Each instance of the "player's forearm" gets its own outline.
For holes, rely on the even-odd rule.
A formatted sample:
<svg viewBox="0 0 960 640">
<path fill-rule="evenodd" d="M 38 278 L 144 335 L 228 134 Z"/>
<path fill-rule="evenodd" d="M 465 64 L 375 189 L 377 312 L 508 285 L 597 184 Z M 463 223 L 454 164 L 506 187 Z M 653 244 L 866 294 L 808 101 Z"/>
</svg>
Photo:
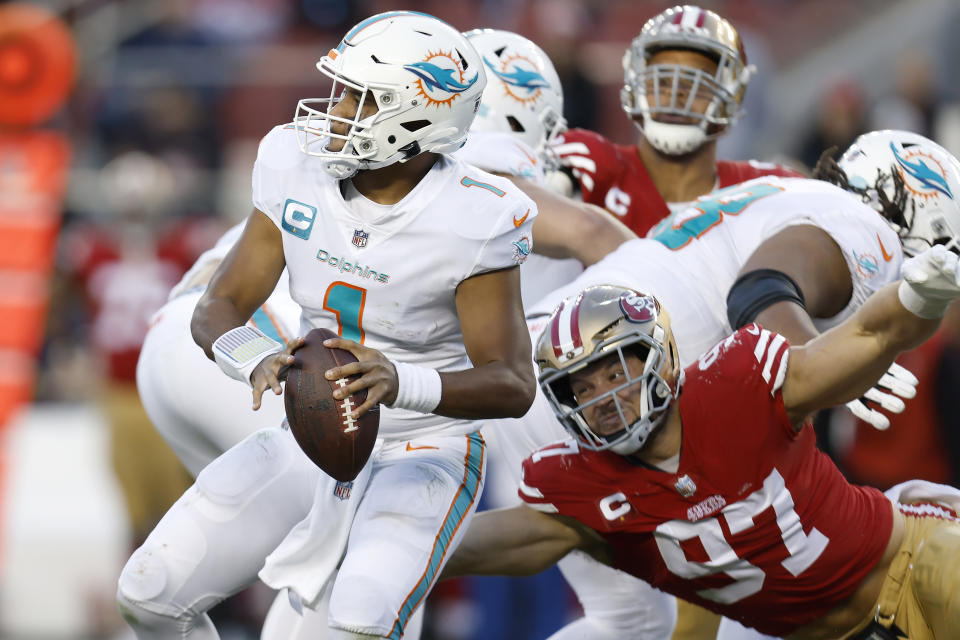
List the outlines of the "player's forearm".
<svg viewBox="0 0 960 640">
<path fill-rule="evenodd" d="M 531 575 L 547 569 L 575 548 L 575 536 L 552 533 L 553 525 L 547 527 L 541 526 L 541 519 L 550 517 L 523 506 L 506 509 L 491 510 L 477 514 L 472 520 L 465 536 L 441 574 L 441 580 L 464 575 L 507 575 L 518 576 Z"/>
<path fill-rule="evenodd" d="M 791 301 L 781 301 L 768 306 L 757 314 L 754 321 L 769 330 L 782 335 L 787 338 L 791 345 L 801 345 L 814 338 L 819 334 L 810 317 L 803 308 Z"/>
<path fill-rule="evenodd" d="M 468 370 L 441 373 L 442 394 L 440 403 L 433 413 L 451 417 L 471 419 L 518 417 L 523 416 L 532 404 L 536 388 L 536 383 L 532 365 L 527 360 L 525 365 L 494 361 Z"/>
<path fill-rule="evenodd" d="M 576 233 L 580 240 L 575 249 L 574 256 L 586 266 L 594 264 L 626 241 L 637 238 L 635 233 L 611 214 L 597 206 L 585 203 L 581 203 L 582 220 L 577 229 Z"/>
<path fill-rule="evenodd" d="M 851 318 L 859 334 L 864 339 L 878 343 L 877 349 L 884 357 L 894 357 L 901 352 L 918 346 L 932 335 L 940 324 L 940 318 L 922 318 L 905 308 L 898 295 L 899 283 L 891 283 L 870 297 L 862 307 Z"/>
<path fill-rule="evenodd" d="M 537 201 L 539 212 L 533 228 L 534 252 L 554 258 L 575 258 L 587 266 L 594 264 L 626 241 L 638 237 L 631 230 L 605 211 L 595 206 L 566 199 L 545 191 L 538 193 Z"/>
<path fill-rule="evenodd" d="M 250 314 L 244 315 L 229 299 L 209 297 L 205 294 L 198 303 L 191 320 L 191 332 L 194 340 L 204 351 L 209 359 L 213 359 L 212 345 L 216 339 L 229 330 L 242 325 L 249 319 Z"/>
</svg>

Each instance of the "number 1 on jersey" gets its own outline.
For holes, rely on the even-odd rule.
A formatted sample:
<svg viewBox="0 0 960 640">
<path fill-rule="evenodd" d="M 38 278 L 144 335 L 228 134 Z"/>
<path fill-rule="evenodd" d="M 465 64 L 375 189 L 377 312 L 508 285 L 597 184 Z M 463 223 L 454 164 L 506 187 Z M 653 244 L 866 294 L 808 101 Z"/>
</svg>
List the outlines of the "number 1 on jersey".
<svg viewBox="0 0 960 640">
<path fill-rule="evenodd" d="M 327 289 L 324 296 L 323 308 L 335 314 L 338 324 L 338 333 L 342 338 L 351 340 L 363 344 L 365 335 L 362 326 L 362 316 L 365 304 L 366 289 L 336 280 Z"/>
</svg>

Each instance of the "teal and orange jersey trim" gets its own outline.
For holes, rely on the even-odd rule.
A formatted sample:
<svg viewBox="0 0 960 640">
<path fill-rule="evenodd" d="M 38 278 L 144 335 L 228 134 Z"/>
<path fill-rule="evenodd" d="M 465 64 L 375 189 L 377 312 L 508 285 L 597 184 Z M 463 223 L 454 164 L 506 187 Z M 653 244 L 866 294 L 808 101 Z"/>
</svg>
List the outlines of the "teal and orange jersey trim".
<svg viewBox="0 0 960 640">
<path fill-rule="evenodd" d="M 282 345 L 286 345 L 290 338 L 281 325 L 267 307 L 267 305 L 263 305 L 256 310 L 250 320 L 251 324 L 272 339 L 278 342 Z"/>
<path fill-rule="evenodd" d="M 438 576 L 445 557 L 450 548 L 451 541 L 478 499 L 481 485 L 485 451 L 485 443 L 479 431 L 466 436 L 468 441 L 464 462 L 464 477 L 445 517 L 440 530 L 436 537 L 426 569 L 404 602 L 390 631 L 385 637 L 391 640 L 397 640 L 401 637 L 406 626 L 414 611 L 430 591 Z"/>
</svg>

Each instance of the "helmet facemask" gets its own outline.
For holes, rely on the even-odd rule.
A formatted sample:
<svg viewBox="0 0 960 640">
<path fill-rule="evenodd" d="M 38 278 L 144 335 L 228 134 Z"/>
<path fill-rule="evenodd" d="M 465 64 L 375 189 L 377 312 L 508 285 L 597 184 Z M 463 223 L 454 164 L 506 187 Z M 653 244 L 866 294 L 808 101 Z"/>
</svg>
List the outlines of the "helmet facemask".
<svg viewBox="0 0 960 640">
<path fill-rule="evenodd" d="M 325 158 L 324 169 L 339 179 L 351 177 L 360 169 L 375 169 L 408 159 L 418 154 L 420 150 L 416 143 L 397 149 L 385 158 L 378 158 L 381 152 L 374 129 L 378 123 L 395 116 L 402 106 L 396 92 L 388 85 L 354 82 L 340 75 L 329 65 L 328 58 L 324 57 L 317 65 L 318 69 L 332 80 L 330 96 L 324 99 L 303 99 L 298 102 L 294 120 L 301 149 L 305 154 Z M 343 117 L 331 113 L 344 97 L 348 88 L 359 94 L 357 112 L 351 117 Z M 378 108 L 374 113 L 362 118 L 363 106 L 368 99 L 371 95 Z M 343 140 L 343 147 L 338 151 L 329 150 L 330 144 L 336 140 Z M 346 134 L 339 134 L 334 131 L 336 124 L 346 126 Z"/>
<path fill-rule="evenodd" d="M 598 345 L 596 356 L 573 370 L 553 371 L 541 377 L 540 383 L 561 421 L 570 432 L 579 439 L 584 448 L 595 450 L 610 450 L 621 455 L 630 455 L 640 449 L 663 420 L 675 397 L 673 387 L 675 382 L 667 371 L 668 352 L 664 344 L 642 333 L 636 333 L 626 337 L 618 337 L 605 344 Z M 598 363 L 608 358 L 617 358 L 625 376 L 622 384 L 582 403 L 578 401 L 571 387 L 570 375 L 588 366 Z M 611 433 L 600 434 L 591 427 L 584 412 L 608 402 L 612 403 L 619 417 L 622 428 Z M 638 417 L 630 422 L 626 416 L 625 391 L 639 396 Z M 633 352 L 643 361 L 643 369 L 638 373 L 632 370 L 625 354 Z"/>
<path fill-rule="evenodd" d="M 679 391 L 682 378 L 676 346 L 670 327 L 669 316 L 653 297 L 623 287 L 601 285 L 588 288 L 576 296 L 565 299 L 552 314 L 536 345 L 536 359 L 541 372 L 539 383 L 556 415 L 567 430 L 581 441 L 585 449 L 609 450 L 622 455 L 630 455 L 641 449 L 658 426 L 662 423 Z M 607 373 L 624 378 L 614 380 L 606 377 Z M 599 394 L 591 398 L 593 389 Z"/>
<path fill-rule="evenodd" d="M 740 37 L 732 26 L 718 14 L 695 7 L 686 6 L 669 9 L 650 20 L 631 44 L 623 58 L 624 86 L 621 91 L 621 104 L 624 110 L 636 123 L 649 143 L 660 152 L 670 155 L 680 155 L 692 152 L 708 141 L 724 133 L 742 114 L 740 106 L 754 67 L 747 64 Z M 714 61 L 717 69 L 711 73 L 697 67 L 684 64 L 665 64 L 652 62 L 659 52 L 676 50 L 696 52 Z M 688 119 L 688 123 L 669 122 L 677 117 Z M 698 98 L 706 99 L 705 108 L 698 108 Z"/>
</svg>

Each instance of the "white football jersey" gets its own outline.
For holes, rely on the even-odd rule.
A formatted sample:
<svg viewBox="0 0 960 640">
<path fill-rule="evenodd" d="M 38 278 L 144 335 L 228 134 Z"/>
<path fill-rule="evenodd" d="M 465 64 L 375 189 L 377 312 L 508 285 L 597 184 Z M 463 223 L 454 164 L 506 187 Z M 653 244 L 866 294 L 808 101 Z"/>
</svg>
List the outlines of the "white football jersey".
<svg viewBox="0 0 960 640">
<path fill-rule="evenodd" d="M 477 132 L 471 131 L 465 145 L 453 155 L 460 160 L 489 172 L 504 174 L 523 178 L 541 186 L 545 186 L 543 164 L 537 156 L 536 152 L 514 134 L 499 132 Z M 571 281 L 583 271 L 583 265 L 576 259 L 557 259 L 533 253 L 521 267 L 521 292 L 525 309 L 553 290 Z"/>
<path fill-rule="evenodd" d="M 876 290 L 899 278 L 903 255 L 898 237 L 882 217 L 851 194 L 825 182 L 798 178 L 762 177 L 703 196 L 652 237 L 629 241 L 588 269 L 573 282 L 547 295 L 528 310 L 528 319 L 549 314 L 562 299 L 594 284 L 622 285 L 655 295 L 669 312 L 683 367 L 732 332 L 726 313 L 726 296 L 746 260 L 762 242 L 791 225 L 814 225 L 826 231 L 842 250 L 853 284 L 853 294 L 847 306 L 835 317 L 813 320 L 820 332 L 843 321 Z"/>
<path fill-rule="evenodd" d="M 344 201 L 339 182 L 323 171 L 320 159 L 301 153 L 293 125 L 277 126 L 262 140 L 253 172 L 253 197 L 256 207 L 270 217 L 281 231 L 292 297 L 302 307 L 301 334 L 322 326 L 379 351 L 391 359 L 444 371 L 462 370 L 473 366 L 466 354 L 455 305 L 455 293 L 459 283 L 477 274 L 520 265 L 530 253 L 536 205 L 508 180 L 487 173 L 447 156 L 441 158 L 421 181 L 405 198 L 375 219 L 360 219 Z M 478 427 L 467 421 L 383 407 L 380 418 L 380 437 L 405 438 L 433 431 L 469 433 Z"/>
</svg>

